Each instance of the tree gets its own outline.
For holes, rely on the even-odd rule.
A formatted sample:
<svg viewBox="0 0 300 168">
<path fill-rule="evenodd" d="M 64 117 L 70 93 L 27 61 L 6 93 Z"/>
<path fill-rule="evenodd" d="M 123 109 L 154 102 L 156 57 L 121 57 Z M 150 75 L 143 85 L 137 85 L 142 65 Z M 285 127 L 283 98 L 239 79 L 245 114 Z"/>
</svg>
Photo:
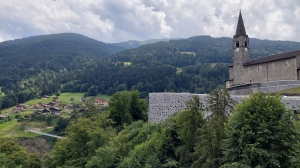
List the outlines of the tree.
<svg viewBox="0 0 300 168">
<path fill-rule="evenodd" d="M 198 96 L 193 96 L 193 99 L 187 102 L 187 106 L 186 110 L 182 111 L 178 116 L 177 125 L 178 123 L 178 131 L 179 139 L 181 140 L 182 144 L 176 151 L 176 153 L 180 158 L 179 162 L 181 166 L 182 165 L 187 166 L 191 165 L 192 161 L 192 155 L 194 152 L 194 147 L 196 143 L 197 131 L 199 128 L 203 126 L 204 120 L 203 121 L 204 114 L 201 102 L 200 101 Z"/>
<path fill-rule="evenodd" d="M 66 132 L 66 138 L 60 140 L 55 144 L 55 148 L 51 151 L 46 160 L 47 166 L 51 168 L 54 167 L 63 166 L 84 167 L 91 158 L 91 157 L 95 155 L 96 151 L 95 150 L 108 144 L 109 140 L 115 135 L 115 130 L 111 127 L 112 123 L 112 120 L 108 118 L 109 114 L 108 112 L 104 112 L 99 114 L 99 113 L 94 115 L 89 118 L 79 118 L 77 122 L 73 122 L 67 127 Z"/>
<path fill-rule="evenodd" d="M 51 126 L 52 125 L 53 117 L 54 116 L 50 115 L 46 117 L 45 120 L 47 124 L 47 126 Z"/>
<path fill-rule="evenodd" d="M 250 98 L 244 100 L 239 104 L 236 107 L 226 126 L 225 130 L 227 137 L 224 142 L 223 148 L 224 154 L 224 163 L 223 167 L 229 167 L 233 165 L 245 165 L 251 167 L 292 167 L 292 158 L 296 155 L 295 148 L 299 139 L 298 132 L 297 132 L 293 123 L 291 112 L 287 111 L 284 105 L 280 101 L 279 96 L 264 95 L 261 93 L 250 95 Z"/>
<path fill-rule="evenodd" d="M 2 138 L 0 138 L 0 165 L 4 167 L 10 168 L 19 167 L 19 168 L 24 167 L 40 168 L 41 166 L 41 160 L 39 159 L 37 154 L 27 152 L 25 148 L 21 147 L 18 143 L 16 139 Z"/>
<path fill-rule="evenodd" d="M 222 89 L 220 90 L 215 90 L 210 93 L 207 99 L 208 109 L 207 109 L 210 113 L 210 115 L 206 117 L 204 126 L 199 129 L 200 134 L 197 138 L 199 143 L 196 145 L 194 154 L 196 159 L 191 167 L 213 167 L 217 168 L 221 166 L 223 154 L 222 155 L 221 142 L 226 138 L 224 128 L 227 121 L 227 118 L 230 112 L 232 111 L 234 102 L 228 93 L 227 89 Z"/>
<path fill-rule="evenodd" d="M 123 91 L 121 92 L 116 92 L 112 97 L 109 102 L 109 106 L 108 109 L 110 112 L 110 118 L 114 120 L 116 122 L 115 125 L 118 126 L 123 126 L 123 124 L 129 124 L 133 121 L 141 119 L 143 119 L 144 112 L 146 108 L 145 103 L 144 101 L 139 98 L 139 92 L 137 91 Z"/>
</svg>

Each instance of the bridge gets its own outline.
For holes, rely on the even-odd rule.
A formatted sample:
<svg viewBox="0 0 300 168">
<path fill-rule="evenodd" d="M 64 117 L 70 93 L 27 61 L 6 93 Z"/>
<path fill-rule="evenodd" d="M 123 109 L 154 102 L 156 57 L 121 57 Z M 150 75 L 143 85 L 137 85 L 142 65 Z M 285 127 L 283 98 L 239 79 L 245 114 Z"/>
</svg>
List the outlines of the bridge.
<svg viewBox="0 0 300 168">
<path fill-rule="evenodd" d="M 65 137 L 54 135 L 50 134 L 37 131 L 33 130 L 28 130 L 29 132 L 33 132 L 34 133 L 43 135 L 52 137 L 61 139 L 65 139 Z"/>
</svg>

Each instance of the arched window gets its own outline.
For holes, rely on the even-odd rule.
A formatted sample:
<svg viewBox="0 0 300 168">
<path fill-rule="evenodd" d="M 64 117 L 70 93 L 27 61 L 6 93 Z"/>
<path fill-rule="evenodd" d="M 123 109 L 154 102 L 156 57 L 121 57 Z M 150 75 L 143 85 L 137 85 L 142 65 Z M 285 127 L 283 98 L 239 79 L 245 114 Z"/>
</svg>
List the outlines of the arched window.
<svg viewBox="0 0 300 168">
<path fill-rule="evenodd" d="M 245 47 L 247 47 L 247 41 L 245 41 Z"/>
<path fill-rule="evenodd" d="M 236 48 L 240 47 L 239 46 L 239 41 L 237 41 L 236 44 Z"/>
</svg>

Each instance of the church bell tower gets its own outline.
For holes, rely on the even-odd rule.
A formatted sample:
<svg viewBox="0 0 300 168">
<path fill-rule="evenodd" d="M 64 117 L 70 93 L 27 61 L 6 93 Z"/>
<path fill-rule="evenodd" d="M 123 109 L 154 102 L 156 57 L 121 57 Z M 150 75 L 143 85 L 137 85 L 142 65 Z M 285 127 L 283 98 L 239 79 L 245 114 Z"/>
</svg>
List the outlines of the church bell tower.
<svg viewBox="0 0 300 168">
<path fill-rule="evenodd" d="M 238 22 L 236 30 L 236 34 L 233 37 L 233 75 L 234 79 L 233 84 L 242 84 L 246 83 L 246 79 L 244 79 L 245 69 L 243 65 L 245 63 L 249 61 L 249 39 L 247 34 L 245 28 L 241 12 L 241 10 L 239 14 Z"/>
</svg>

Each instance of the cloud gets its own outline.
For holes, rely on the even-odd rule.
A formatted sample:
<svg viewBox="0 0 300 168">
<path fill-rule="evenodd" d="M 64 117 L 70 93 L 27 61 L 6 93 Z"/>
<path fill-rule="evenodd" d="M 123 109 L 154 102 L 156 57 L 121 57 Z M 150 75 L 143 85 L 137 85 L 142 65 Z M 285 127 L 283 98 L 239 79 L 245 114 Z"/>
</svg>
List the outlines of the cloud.
<svg viewBox="0 0 300 168">
<path fill-rule="evenodd" d="M 256 38 L 276 40 L 287 40 L 300 41 L 299 37 L 300 27 L 300 1 L 296 0 L 254 0 L 250 1 L 236 0 L 227 1 L 221 0 L 131 0 L 87 0 L 83 1 L 65 0 L 45 0 L 41 1 L 21 0 L 0 1 L 0 40 L 7 40 L 26 37 L 36 35 L 69 32 L 77 33 L 106 42 L 116 42 L 130 40 L 134 39 L 139 40 L 144 40 L 156 38 L 176 38 L 180 37 L 185 38 L 198 35 L 210 35 L 216 37 L 232 37 L 235 31 L 240 7 L 241 7 L 247 34 L 252 38 Z"/>
</svg>

